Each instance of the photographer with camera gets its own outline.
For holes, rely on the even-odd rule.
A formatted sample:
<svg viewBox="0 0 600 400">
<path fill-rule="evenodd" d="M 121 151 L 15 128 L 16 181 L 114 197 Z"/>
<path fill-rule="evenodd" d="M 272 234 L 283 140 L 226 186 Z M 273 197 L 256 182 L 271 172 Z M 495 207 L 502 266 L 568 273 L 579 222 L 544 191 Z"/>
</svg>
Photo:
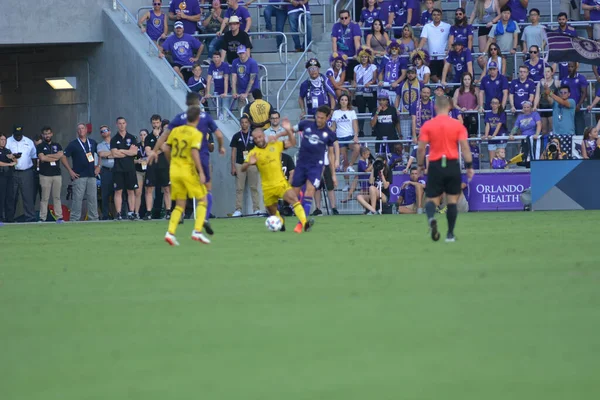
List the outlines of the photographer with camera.
<svg viewBox="0 0 600 400">
<path fill-rule="evenodd" d="M 358 195 L 357 200 L 365 209 L 367 215 L 382 214 L 383 203 L 387 203 L 390 196 L 390 186 L 393 179 L 393 174 L 387 163 L 386 157 L 380 155 L 375 159 L 369 179 L 368 195 Z"/>
<path fill-rule="evenodd" d="M 552 137 L 546 148 L 542 154 L 541 159 L 544 160 L 558 160 L 567 159 L 566 153 L 561 151 L 559 138 L 555 137 Z"/>
</svg>

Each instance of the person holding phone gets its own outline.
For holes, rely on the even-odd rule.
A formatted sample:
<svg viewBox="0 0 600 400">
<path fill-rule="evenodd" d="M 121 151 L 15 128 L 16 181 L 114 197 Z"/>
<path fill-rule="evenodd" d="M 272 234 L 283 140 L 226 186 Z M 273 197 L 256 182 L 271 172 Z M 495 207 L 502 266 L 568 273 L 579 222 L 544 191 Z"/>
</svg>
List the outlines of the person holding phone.
<svg viewBox="0 0 600 400">
<path fill-rule="evenodd" d="M 13 128 L 13 136 L 7 139 L 6 148 L 12 152 L 17 163 L 14 168 L 13 183 L 14 192 L 13 193 L 13 201 L 15 205 L 20 194 L 22 200 L 25 218 L 25 222 L 36 222 L 36 217 L 34 203 L 35 196 L 34 183 L 34 168 L 33 160 L 37 158 L 36 150 L 34 142 L 23 135 L 23 127 L 17 124 Z M 11 208 L 12 215 L 7 215 L 8 220 L 14 220 L 15 207 Z"/>
</svg>

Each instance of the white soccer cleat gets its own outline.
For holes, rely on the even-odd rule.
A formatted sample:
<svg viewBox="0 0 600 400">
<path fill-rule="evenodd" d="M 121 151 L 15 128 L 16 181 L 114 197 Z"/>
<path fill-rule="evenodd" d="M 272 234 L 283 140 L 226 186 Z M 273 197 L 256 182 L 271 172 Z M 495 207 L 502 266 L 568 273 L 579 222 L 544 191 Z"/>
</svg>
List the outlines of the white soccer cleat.
<svg viewBox="0 0 600 400">
<path fill-rule="evenodd" d="M 179 246 L 179 242 L 177 241 L 176 237 L 168 232 L 165 235 L 165 241 L 171 245 L 172 246 Z"/>
<path fill-rule="evenodd" d="M 198 241 L 205 244 L 210 244 L 211 242 L 202 232 L 194 231 L 193 232 L 191 238 L 196 241 Z"/>
<path fill-rule="evenodd" d="M 235 211 L 232 215 L 232 217 L 241 217 L 242 215 L 242 214 L 241 210 L 235 210 Z"/>
</svg>

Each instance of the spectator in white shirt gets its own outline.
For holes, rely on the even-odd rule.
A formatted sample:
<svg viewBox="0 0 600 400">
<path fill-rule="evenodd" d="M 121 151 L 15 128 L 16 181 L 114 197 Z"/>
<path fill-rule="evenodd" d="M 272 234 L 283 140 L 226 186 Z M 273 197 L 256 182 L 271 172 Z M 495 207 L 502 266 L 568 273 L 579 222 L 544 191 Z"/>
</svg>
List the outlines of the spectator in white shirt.
<svg viewBox="0 0 600 400">
<path fill-rule="evenodd" d="M 13 129 L 13 136 L 7 139 L 7 143 L 6 148 L 10 150 L 17 162 L 14 173 L 13 184 L 14 204 L 16 205 L 20 192 L 24 210 L 26 222 L 36 222 L 34 199 L 34 179 L 33 160 L 37 158 L 36 149 L 33 141 L 23 135 L 23 126 L 16 125 Z M 13 220 L 13 215 L 9 215 L 6 220 Z M 10 210 L 14 213 L 15 206 Z"/>
<path fill-rule="evenodd" d="M 434 82 L 438 82 L 441 78 L 444 65 L 444 61 L 448 48 L 448 42 L 449 32 L 451 27 L 448 23 L 441 21 L 442 15 L 442 11 L 437 8 L 433 10 L 432 15 L 433 21 L 424 26 L 421 33 L 421 39 L 419 44 L 419 48 L 428 50 L 431 60 L 429 65 L 431 72 L 431 80 Z"/>
<path fill-rule="evenodd" d="M 270 115 L 269 121 L 271 126 L 263 132 L 267 138 L 270 136 L 274 136 L 286 130 L 280 125 L 280 113 L 276 111 L 272 111 Z M 284 141 L 287 139 L 284 137 L 280 137 L 278 141 Z"/>
<path fill-rule="evenodd" d="M 355 172 L 351 167 L 356 161 L 359 154 L 358 135 L 359 131 L 357 115 L 355 111 L 350 104 L 350 100 L 348 94 L 343 94 L 339 97 L 337 106 L 331 118 L 332 124 L 331 129 L 336 133 L 341 151 L 341 156 L 343 160 L 343 170 L 349 172 Z M 352 152 L 352 159 L 349 161 L 348 152 L 349 148 Z M 347 182 L 344 191 L 347 191 L 349 186 Z"/>
</svg>

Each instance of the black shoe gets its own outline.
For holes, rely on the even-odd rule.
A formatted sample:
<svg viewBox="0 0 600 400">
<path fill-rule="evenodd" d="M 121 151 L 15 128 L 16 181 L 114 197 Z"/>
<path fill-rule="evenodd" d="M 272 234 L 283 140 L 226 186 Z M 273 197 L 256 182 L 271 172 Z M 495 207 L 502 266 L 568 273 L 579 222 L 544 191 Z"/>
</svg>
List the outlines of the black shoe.
<svg viewBox="0 0 600 400">
<path fill-rule="evenodd" d="M 309 219 L 306 223 L 304 227 L 304 231 L 307 232 L 309 232 L 314 224 L 314 219 Z"/>
<path fill-rule="evenodd" d="M 152 216 L 151 213 L 148 212 L 148 214 L 147 212 L 143 219 L 146 221 L 152 220 Z"/>
<path fill-rule="evenodd" d="M 432 219 L 430 223 L 430 227 L 431 237 L 433 241 L 438 241 L 440 238 L 440 233 L 438 232 L 437 221 L 434 219 Z"/>
<path fill-rule="evenodd" d="M 116 218 L 115 217 L 115 221 L 122 221 L 123 219 L 121 215 L 122 214 L 118 214 Z"/>
<path fill-rule="evenodd" d="M 311 215 L 314 216 L 319 216 L 323 215 L 322 211 L 321 210 L 317 208 Z"/>
<path fill-rule="evenodd" d="M 210 213 L 209 215 L 209 219 L 215 219 L 216 217 L 214 214 Z"/>
<path fill-rule="evenodd" d="M 165 217 L 163 217 L 167 220 L 170 220 L 171 214 L 170 210 L 169 212 L 168 210 L 165 214 Z"/>
<path fill-rule="evenodd" d="M 339 215 L 339 210 L 338 212 L 337 208 L 332 208 L 332 211 L 333 215 Z"/>
<path fill-rule="evenodd" d="M 204 224 L 204 228 L 207 234 L 209 235 L 213 235 L 214 233 L 214 232 L 209 222 L 205 222 Z"/>
<path fill-rule="evenodd" d="M 364 131 L 361 130 L 361 132 L 360 130 L 358 136 L 360 137 L 364 137 L 365 136 Z"/>
<path fill-rule="evenodd" d="M 455 242 L 456 240 L 456 239 L 453 233 L 448 233 L 446 238 L 445 241 L 448 242 Z"/>
<path fill-rule="evenodd" d="M 280 230 L 280 232 L 284 232 L 286 231 L 285 224 L 285 219 Z"/>
<path fill-rule="evenodd" d="M 136 219 L 135 216 L 135 214 L 133 213 L 128 213 L 127 218 L 128 220 L 133 221 Z"/>
</svg>

